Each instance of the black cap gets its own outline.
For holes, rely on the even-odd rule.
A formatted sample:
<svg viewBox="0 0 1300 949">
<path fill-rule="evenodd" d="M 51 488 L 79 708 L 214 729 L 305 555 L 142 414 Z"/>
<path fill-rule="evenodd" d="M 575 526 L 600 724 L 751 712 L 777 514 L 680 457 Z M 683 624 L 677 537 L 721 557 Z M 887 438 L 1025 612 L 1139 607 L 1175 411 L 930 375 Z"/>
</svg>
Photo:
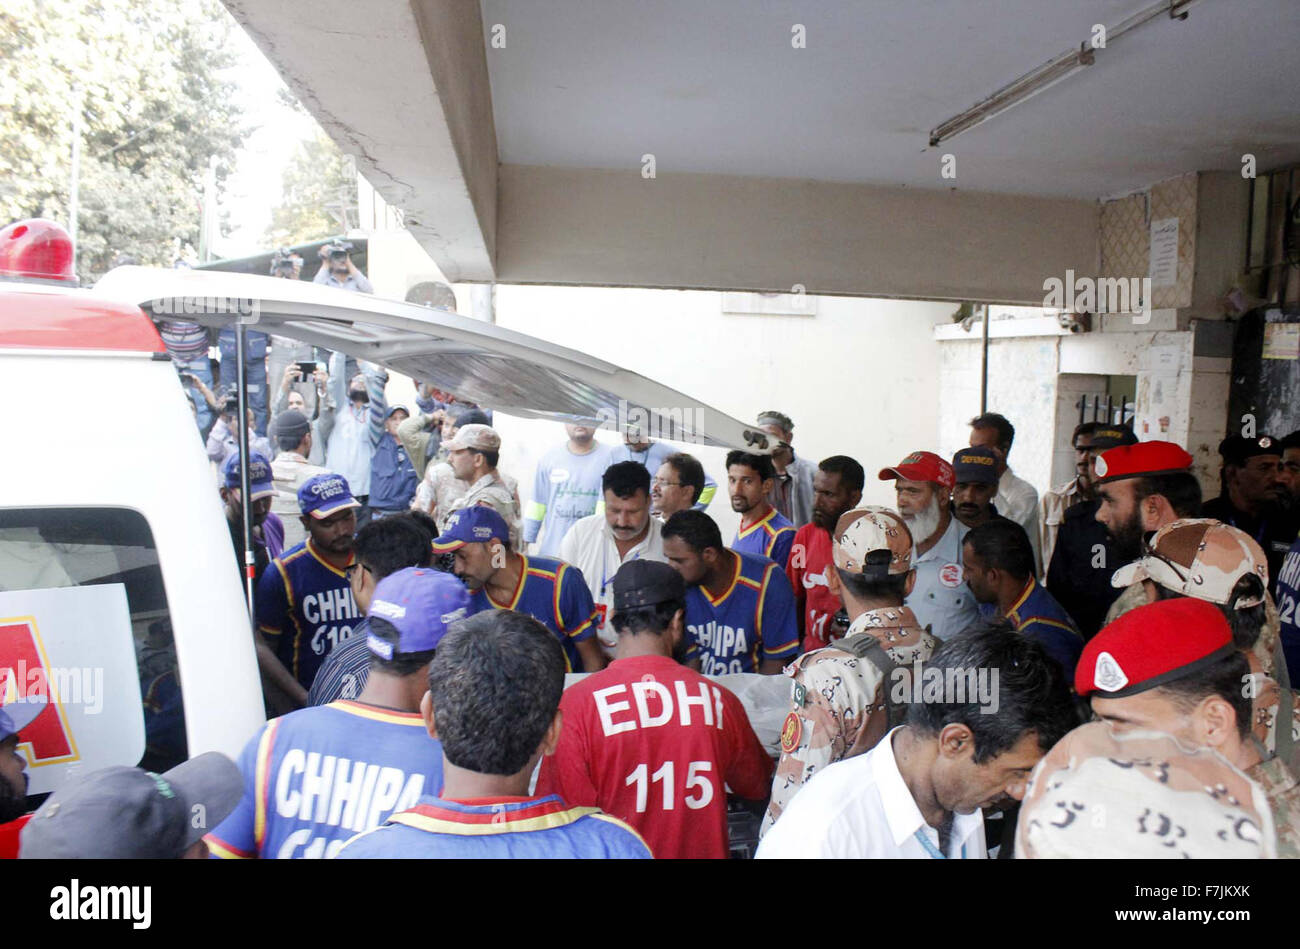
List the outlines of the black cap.
<svg viewBox="0 0 1300 949">
<path fill-rule="evenodd" d="M 225 819 L 239 803 L 244 788 L 241 772 L 232 760 L 217 752 L 206 752 L 160 775 L 127 766 L 110 767 L 69 781 L 46 800 L 27 823 L 21 834 L 20 855 L 24 859 L 131 858 L 174 859 Z"/>
<path fill-rule="evenodd" d="M 1267 435 L 1260 435 L 1250 439 L 1239 435 L 1226 437 L 1220 444 L 1218 450 L 1225 463 L 1238 466 L 1243 465 L 1252 457 L 1264 455 L 1282 456 L 1283 450 L 1279 441 Z"/>
<path fill-rule="evenodd" d="M 665 563 L 638 559 L 622 564 L 613 579 L 614 612 L 676 600 L 685 600 L 686 586 L 680 574 L 671 566 Z"/>
<path fill-rule="evenodd" d="M 1108 450 L 1112 448 L 1136 444 L 1139 439 L 1128 425 L 1097 424 L 1096 428 L 1091 433 L 1091 448 L 1095 450 Z"/>
<path fill-rule="evenodd" d="M 1000 478 L 997 468 L 998 458 L 991 448 L 979 446 L 973 446 L 958 451 L 952 458 L 952 466 L 957 484 L 974 483 L 997 484 Z"/>
<path fill-rule="evenodd" d="M 289 409 L 275 417 L 275 429 L 278 436 L 296 436 L 299 440 L 311 431 L 311 425 L 304 413 L 295 409 Z"/>
</svg>

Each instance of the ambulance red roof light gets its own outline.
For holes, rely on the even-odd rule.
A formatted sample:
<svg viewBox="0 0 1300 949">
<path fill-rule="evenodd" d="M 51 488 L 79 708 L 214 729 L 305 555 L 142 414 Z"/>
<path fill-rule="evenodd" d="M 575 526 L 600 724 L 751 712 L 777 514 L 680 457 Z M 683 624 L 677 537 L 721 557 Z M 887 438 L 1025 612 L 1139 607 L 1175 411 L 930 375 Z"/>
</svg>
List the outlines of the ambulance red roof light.
<svg viewBox="0 0 1300 949">
<path fill-rule="evenodd" d="M 73 269 L 73 244 L 67 231 L 54 222 L 38 218 L 15 222 L 0 230 L 0 275 L 24 279 L 50 280 L 76 284 L 76 278 Z"/>
</svg>

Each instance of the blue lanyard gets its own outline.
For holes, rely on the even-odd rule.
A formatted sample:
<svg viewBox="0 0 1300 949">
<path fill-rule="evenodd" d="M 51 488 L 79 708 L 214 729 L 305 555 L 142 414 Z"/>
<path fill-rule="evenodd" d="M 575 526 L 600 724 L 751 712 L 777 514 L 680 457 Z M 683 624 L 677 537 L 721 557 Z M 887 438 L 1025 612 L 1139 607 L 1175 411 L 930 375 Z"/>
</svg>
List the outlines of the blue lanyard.
<svg viewBox="0 0 1300 949">
<path fill-rule="evenodd" d="M 931 859 L 948 859 L 930 839 L 923 828 L 919 828 L 914 834 L 915 837 L 920 843 Z M 966 848 L 964 843 L 963 843 L 959 859 L 966 859 Z"/>
</svg>

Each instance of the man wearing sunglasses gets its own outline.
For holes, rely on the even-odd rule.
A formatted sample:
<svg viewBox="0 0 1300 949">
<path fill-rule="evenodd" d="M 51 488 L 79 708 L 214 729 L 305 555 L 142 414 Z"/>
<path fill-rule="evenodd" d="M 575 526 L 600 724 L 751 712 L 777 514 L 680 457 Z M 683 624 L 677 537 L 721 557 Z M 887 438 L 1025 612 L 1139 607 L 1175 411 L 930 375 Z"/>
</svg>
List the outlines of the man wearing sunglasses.
<svg viewBox="0 0 1300 949">
<path fill-rule="evenodd" d="M 1109 538 L 1107 528 L 1095 518 L 1102 501 L 1096 496 L 1094 467 L 1097 457 L 1109 449 L 1136 444 L 1137 438 L 1129 427 L 1086 422 L 1076 428 L 1073 441 L 1077 475 L 1070 483 L 1044 495 L 1042 506 L 1043 535 L 1041 548 L 1046 572 L 1045 587 L 1075 621 L 1085 639 L 1095 635 L 1105 621 L 1106 611 L 1120 593 L 1110 585 L 1110 570 L 1097 568 L 1094 562 L 1100 559 L 1112 569 L 1121 563 Z"/>
</svg>

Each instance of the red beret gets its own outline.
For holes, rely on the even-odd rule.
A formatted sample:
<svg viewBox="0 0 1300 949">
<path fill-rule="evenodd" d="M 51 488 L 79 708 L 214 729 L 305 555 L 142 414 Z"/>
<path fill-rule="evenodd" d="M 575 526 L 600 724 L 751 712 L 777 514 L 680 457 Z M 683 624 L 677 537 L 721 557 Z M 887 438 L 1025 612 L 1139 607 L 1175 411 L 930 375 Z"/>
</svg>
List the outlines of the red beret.
<svg viewBox="0 0 1300 949">
<path fill-rule="evenodd" d="M 1094 693 L 1115 698 L 1136 694 L 1192 673 L 1232 653 L 1236 649 L 1228 622 L 1219 608 L 1203 600 L 1185 597 L 1142 606 L 1125 613 L 1103 629 L 1087 643 L 1076 666 L 1075 689 L 1082 698 Z"/>
<path fill-rule="evenodd" d="M 1147 441 L 1131 445 L 1116 447 L 1103 452 L 1095 461 L 1096 484 L 1129 478 L 1183 472 L 1191 469 L 1193 457 L 1179 445 L 1165 441 Z"/>
<path fill-rule="evenodd" d="M 903 479 L 911 481 L 935 483 L 946 489 L 950 490 L 957 484 L 954 470 L 948 462 L 936 454 L 928 451 L 919 451 L 911 454 L 897 465 L 889 468 L 881 469 L 878 475 L 879 480 Z"/>
</svg>

